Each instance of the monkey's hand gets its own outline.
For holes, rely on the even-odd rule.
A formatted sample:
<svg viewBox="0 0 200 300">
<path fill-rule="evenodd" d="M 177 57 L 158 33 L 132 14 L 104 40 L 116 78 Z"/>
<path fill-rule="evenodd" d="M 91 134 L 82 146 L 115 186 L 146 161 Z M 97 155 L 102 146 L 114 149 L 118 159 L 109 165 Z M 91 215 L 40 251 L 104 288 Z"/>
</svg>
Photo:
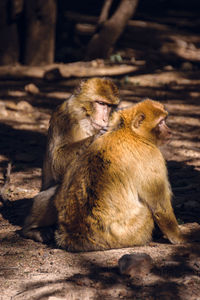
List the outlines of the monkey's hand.
<svg viewBox="0 0 200 300">
<path fill-rule="evenodd" d="M 164 237 L 168 238 L 169 241 L 173 244 L 178 244 L 187 243 L 187 240 L 181 230 L 177 222 L 176 218 L 171 207 L 170 206 L 171 209 L 168 209 L 167 213 L 160 208 L 154 214 L 154 218 L 159 227 L 164 234 Z"/>
<path fill-rule="evenodd" d="M 200 225 L 196 223 L 190 223 L 186 224 L 180 225 L 178 227 L 178 231 L 174 231 L 173 233 L 168 233 L 167 237 L 170 241 L 171 243 L 176 244 L 189 243 L 196 242 L 200 242 L 199 229 L 200 231 Z"/>
<path fill-rule="evenodd" d="M 46 243 L 54 241 L 54 231 L 55 229 L 56 228 L 48 226 L 50 227 L 36 228 L 38 229 L 32 229 L 26 230 L 28 229 L 24 228 L 18 232 L 22 237 L 35 240 L 35 241 L 43 243 Z"/>
<path fill-rule="evenodd" d="M 172 244 L 181 244 L 188 243 L 188 241 L 186 237 L 180 232 L 179 234 L 172 234 L 167 236 L 167 237 Z"/>
<path fill-rule="evenodd" d="M 108 127 L 102 127 L 97 134 L 94 135 L 94 140 L 92 141 L 94 141 L 104 134 L 108 131 Z"/>
<path fill-rule="evenodd" d="M 103 134 L 107 132 L 108 131 L 108 127 L 102 127 L 99 133 L 102 135 Z"/>
</svg>

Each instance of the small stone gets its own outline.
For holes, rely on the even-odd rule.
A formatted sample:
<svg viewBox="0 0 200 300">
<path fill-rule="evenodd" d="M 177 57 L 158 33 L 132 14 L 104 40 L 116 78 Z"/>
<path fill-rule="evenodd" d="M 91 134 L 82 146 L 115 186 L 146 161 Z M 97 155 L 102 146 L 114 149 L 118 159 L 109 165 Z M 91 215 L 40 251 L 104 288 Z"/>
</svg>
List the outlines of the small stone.
<svg viewBox="0 0 200 300">
<path fill-rule="evenodd" d="M 29 84 L 27 84 L 24 88 L 27 93 L 32 94 L 34 95 L 39 93 L 40 92 L 39 89 L 35 84 L 31 83 Z"/>
<path fill-rule="evenodd" d="M 95 59 L 97 60 L 92 60 L 91 62 L 91 66 L 94 67 L 102 67 L 100 66 L 104 67 L 105 65 L 104 60 L 102 59 Z"/>
<path fill-rule="evenodd" d="M 137 253 L 133 254 L 127 254 L 121 257 L 118 262 L 119 266 L 120 273 L 123 275 L 128 275 L 133 278 L 134 277 L 138 278 L 136 277 L 146 276 L 150 271 L 153 265 L 153 261 L 151 257 L 148 255 L 144 253 Z"/>
<path fill-rule="evenodd" d="M 48 81 L 54 81 L 62 79 L 62 75 L 59 69 L 60 68 L 54 68 L 50 70 L 49 70 L 44 73 L 44 79 Z"/>
<path fill-rule="evenodd" d="M 26 101 L 20 101 L 17 105 L 17 109 L 20 110 L 28 112 L 32 112 L 33 110 L 33 108 L 31 104 L 30 104 Z"/>
<path fill-rule="evenodd" d="M 181 70 L 186 71 L 192 71 L 193 70 L 193 66 L 192 63 L 188 62 L 185 62 L 181 64 Z"/>
<path fill-rule="evenodd" d="M 166 71 L 173 71 L 174 70 L 173 66 L 169 65 L 166 66 L 165 65 L 163 69 Z"/>
</svg>

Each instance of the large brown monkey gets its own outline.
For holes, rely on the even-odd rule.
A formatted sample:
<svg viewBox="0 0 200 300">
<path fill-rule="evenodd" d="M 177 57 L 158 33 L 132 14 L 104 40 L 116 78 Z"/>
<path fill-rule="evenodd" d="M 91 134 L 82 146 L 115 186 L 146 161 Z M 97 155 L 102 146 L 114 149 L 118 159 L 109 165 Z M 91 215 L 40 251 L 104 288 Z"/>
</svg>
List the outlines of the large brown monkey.
<svg viewBox="0 0 200 300">
<path fill-rule="evenodd" d="M 65 170 L 74 158 L 87 148 L 93 139 L 87 137 L 90 137 L 98 133 L 101 129 L 105 129 L 107 128 L 110 115 L 119 103 L 119 92 L 117 87 L 111 80 L 104 78 L 92 78 L 82 82 L 73 95 L 56 109 L 53 113 L 50 121 L 50 125 L 48 133 L 47 149 L 44 161 L 42 176 L 42 191 L 60 182 Z"/>
<path fill-rule="evenodd" d="M 151 239 L 155 221 L 168 239 L 173 243 L 181 243 L 185 241 L 181 233 L 171 204 L 171 191 L 164 159 L 157 146 L 169 139 L 171 133 L 165 122 L 167 113 L 162 104 L 148 99 L 133 107 L 117 113 L 116 122 L 112 129 L 93 142 L 82 156 L 73 171 L 67 172 L 61 185 L 58 189 L 55 198 L 55 203 L 58 213 L 58 223 L 59 227 L 56 233 L 56 241 L 59 246 L 70 251 L 87 251 L 126 247 L 147 244 Z"/>
<path fill-rule="evenodd" d="M 45 230 L 44 227 L 50 226 L 55 224 L 57 215 L 54 206 L 53 199 L 57 186 L 61 180 L 63 175 L 68 169 L 73 167 L 80 154 L 101 134 L 103 130 L 107 128 L 110 116 L 119 103 L 119 92 L 116 86 L 111 80 L 104 78 L 93 78 L 82 82 L 79 87 L 71 97 L 58 107 L 51 117 L 48 135 L 47 149 L 44 161 L 42 179 L 42 191 L 33 200 L 33 205 L 29 214 L 25 220 L 23 228 L 21 232 L 23 236 L 34 239 L 41 242 L 49 239 L 49 229 Z"/>
</svg>

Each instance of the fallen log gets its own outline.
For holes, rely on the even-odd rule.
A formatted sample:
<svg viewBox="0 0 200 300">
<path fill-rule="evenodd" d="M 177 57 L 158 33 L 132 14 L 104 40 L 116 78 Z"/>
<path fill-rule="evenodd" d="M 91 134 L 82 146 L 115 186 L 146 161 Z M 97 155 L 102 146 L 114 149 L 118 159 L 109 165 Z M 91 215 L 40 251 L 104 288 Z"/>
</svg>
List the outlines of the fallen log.
<svg viewBox="0 0 200 300">
<path fill-rule="evenodd" d="M 12 66 L 0 66 L 0 79 L 25 79 L 36 78 L 40 79 L 44 78 L 48 81 L 48 77 L 46 78 L 45 74 L 50 72 L 55 73 L 55 70 L 58 70 L 61 76 L 55 78 L 50 76 L 51 80 L 57 80 L 64 79 L 72 77 L 76 77 L 80 78 L 83 77 L 106 76 L 114 76 L 126 74 L 137 71 L 140 67 L 138 66 L 123 64 L 109 65 L 99 64 L 98 61 L 92 61 L 90 62 L 78 62 L 66 64 L 54 64 L 43 66 L 24 66 L 20 65 Z"/>
</svg>

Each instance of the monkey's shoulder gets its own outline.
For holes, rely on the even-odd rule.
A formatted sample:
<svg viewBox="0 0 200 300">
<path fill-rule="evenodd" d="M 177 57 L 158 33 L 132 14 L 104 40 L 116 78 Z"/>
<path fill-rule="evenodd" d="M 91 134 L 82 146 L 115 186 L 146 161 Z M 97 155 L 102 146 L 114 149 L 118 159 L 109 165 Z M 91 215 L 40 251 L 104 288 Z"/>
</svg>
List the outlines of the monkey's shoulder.
<svg viewBox="0 0 200 300">
<path fill-rule="evenodd" d="M 126 159 L 129 154 L 141 160 L 144 158 L 145 162 L 147 156 L 152 159 L 159 159 L 163 162 L 163 156 L 159 148 L 151 142 L 146 139 L 139 136 L 130 130 L 126 130 L 122 129 L 114 130 L 108 132 L 101 136 L 96 140 L 92 143 L 88 150 L 89 153 L 96 150 L 101 151 L 106 154 L 112 156 L 117 156 L 121 155 L 122 156 L 126 155 Z"/>
</svg>

